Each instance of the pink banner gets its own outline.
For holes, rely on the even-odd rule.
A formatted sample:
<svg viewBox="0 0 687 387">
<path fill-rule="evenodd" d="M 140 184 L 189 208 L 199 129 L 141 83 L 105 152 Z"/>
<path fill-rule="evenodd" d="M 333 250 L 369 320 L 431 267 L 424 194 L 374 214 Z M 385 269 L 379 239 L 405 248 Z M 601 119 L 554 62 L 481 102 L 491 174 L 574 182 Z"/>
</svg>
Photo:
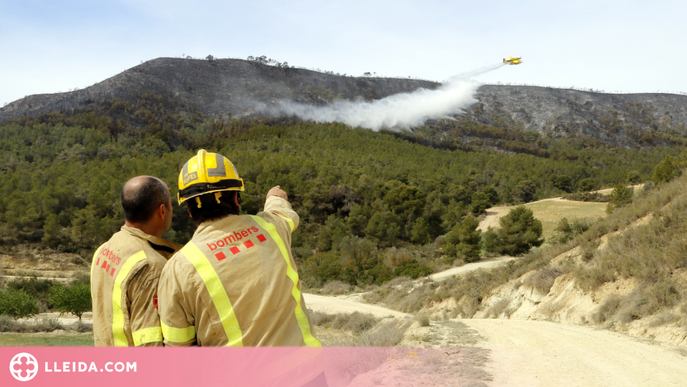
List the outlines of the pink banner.
<svg viewBox="0 0 687 387">
<path fill-rule="evenodd" d="M 429 382 L 433 385 L 457 385 L 478 380 L 489 380 L 488 374 L 480 370 L 478 363 L 468 370 L 472 378 L 465 378 L 467 360 L 476 356 L 465 356 L 480 348 L 372 348 L 368 347 L 348 348 L 329 347 L 323 348 L 85 348 L 62 347 L 0 347 L 0 363 L 4 369 L 0 374 L 0 386 L 84 386 L 105 387 L 110 386 L 127 387 L 143 385 L 166 387 L 171 386 L 277 386 L 281 387 L 298 386 L 318 387 L 333 386 L 374 386 L 379 385 L 412 386 Z"/>
</svg>

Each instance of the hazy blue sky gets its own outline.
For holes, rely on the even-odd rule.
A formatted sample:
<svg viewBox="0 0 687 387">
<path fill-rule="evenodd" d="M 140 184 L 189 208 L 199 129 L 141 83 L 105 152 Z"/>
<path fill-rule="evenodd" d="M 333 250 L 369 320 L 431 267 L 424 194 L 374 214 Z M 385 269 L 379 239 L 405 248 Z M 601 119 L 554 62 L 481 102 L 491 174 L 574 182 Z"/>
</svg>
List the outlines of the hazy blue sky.
<svg viewBox="0 0 687 387">
<path fill-rule="evenodd" d="M 259 0 L 246 1 L 164 0 L 0 0 L 0 105 L 32 94 L 62 92 L 92 85 L 150 59 L 186 55 L 203 58 L 210 54 L 218 58 L 243 58 L 263 55 L 292 65 L 356 75 L 369 71 L 381 76 L 410 77 L 441 81 L 451 76 L 498 63 L 506 56 L 522 56 L 524 63 L 519 66 L 508 66 L 475 78 L 482 83 L 504 83 L 586 88 L 616 92 L 687 92 L 687 77 L 682 75 L 687 59 L 687 2 L 673 1 L 461 1 L 409 0 L 285 1 Z"/>
</svg>

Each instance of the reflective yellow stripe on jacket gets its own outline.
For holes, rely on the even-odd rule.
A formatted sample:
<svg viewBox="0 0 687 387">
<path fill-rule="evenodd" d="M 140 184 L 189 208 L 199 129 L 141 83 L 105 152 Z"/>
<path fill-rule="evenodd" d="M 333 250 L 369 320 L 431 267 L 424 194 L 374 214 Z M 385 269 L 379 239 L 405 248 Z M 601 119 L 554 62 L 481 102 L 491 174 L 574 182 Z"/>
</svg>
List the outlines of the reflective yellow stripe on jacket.
<svg viewBox="0 0 687 387">
<path fill-rule="evenodd" d="M 180 252 L 191 262 L 202 279 L 210 295 L 214 305 L 219 315 L 226 335 L 228 339 L 228 346 L 243 346 L 241 330 L 230 300 L 224 287 L 216 272 L 207 258 L 198 247 L 190 241 Z"/>
<path fill-rule="evenodd" d="M 162 335 L 162 331 L 160 327 L 150 327 L 148 328 L 141 329 L 132 333 L 133 340 L 135 346 L 139 346 L 144 344 L 163 341 Z"/>
<path fill-rule="evenodd" d="M 290 218 L 282 216 L 283 219 L 289 224 L 291 232 L 293 232 L 295 228 L 295 226 L 294 222 Z"/>
<path fill-rule="evenodd" d="M 182 343 L 187 342 L 195 338 L 196 334 L 195 327 L 191 326 L 184 328 L 177 328 L 168 326 L 161 321 L 161 326 L 163 334 L 166 340 L 177 343 Z"/>
<path fill-rule="evenodd" d="M 122 299 L 122 284 L 129 274 L 134 266 L 139 262 L 147 258 L 144 250 L 141 251 L 129 257 L 123 265 L 116 277 L 112 297 L 113 319 L 112 327 L 114 339 L 114 346 L 129 346 L 128 340 L 124 332 L 124 315 L 121 303 Z"/>
<path fill-rule="evenodd" d="M 301 304 L 301 293 L 297 286 L 299 278 L 298 274 L 291 264 L 289 257 L 288 250 L 282 239 L 278 233 L 274 225 L 257 216 L 251 215 L 251 218 L 257 222 L 260 226 L 268 232 L 279 248 L 287 264 L 287 276 L 293 281 L 292 294 L 296 302 L 295 316 L 302 333 L 304 341 L 306 346 L 320 347 L 321 343 L 312 335 L 308 319 L 303 310 Z M 288 218 L 290 227 L 293 229 L 293 222 Z"/>
</svg>

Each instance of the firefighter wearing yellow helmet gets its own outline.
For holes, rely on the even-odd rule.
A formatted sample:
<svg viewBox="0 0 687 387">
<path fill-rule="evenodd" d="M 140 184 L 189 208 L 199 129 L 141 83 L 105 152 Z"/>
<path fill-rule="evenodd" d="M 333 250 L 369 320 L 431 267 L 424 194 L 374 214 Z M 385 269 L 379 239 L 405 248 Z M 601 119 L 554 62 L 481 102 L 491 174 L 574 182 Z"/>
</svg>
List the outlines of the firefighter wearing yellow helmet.
<svg viewBox="0 0 687 387">
<path fill-rule="evenodd" d="M 159 310 L 165 346 L 322 346 L 311 330 L 311 325 L 303 297 L 295 263 L 290 250 L 291 234 L 298 226 L 300 219 L 289 203 L 287 194 L 278 186 L 272 188 L 267 195 L 264 210 L 256 215 L 239 215 L 240 206 L 239 193 L 246 189 L 233 164 L 222 155 L 201 150 L 182 167 L 179 177 L 178 203 L 186 202 L 191 216 L 197 226 L 191 241 L 172 257 L 161 273 L 159 288 Z"/>
</svg>

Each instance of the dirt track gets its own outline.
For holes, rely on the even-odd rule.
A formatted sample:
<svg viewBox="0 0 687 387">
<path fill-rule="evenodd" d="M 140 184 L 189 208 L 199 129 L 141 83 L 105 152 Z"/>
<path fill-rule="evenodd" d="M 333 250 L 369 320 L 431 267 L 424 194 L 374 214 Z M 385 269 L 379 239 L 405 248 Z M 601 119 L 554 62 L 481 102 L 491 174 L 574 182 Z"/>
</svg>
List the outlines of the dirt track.
<svg viewBox="0 0 687 387">
<path fill-rule="evenodd" d="M 504 256 L 500 257 L 484 259 L 477 262 L 453 268 L 437 273 L 429 275 L 429 278 L 435 281 L 442 280 L 455 275 L 464 274 L 468 272 L 480 269 L 486 269 L 495 267 L 501 264 L 516 259 L 513 257 Z"/>
<path fill-rule="evenodd" d="M 561 387 L 656 386 L 687 386 L 687 351 L 670 345 L 636 338 L 609 331 L 580 326 L 528 320 L 493 320 L 465 319 L 460 321 L 478 332 L 484 339 L 475 346 L 491 349 L 490 361 L 485 369 L 494 379 L 487 384 L 492 387 L 551 386 Z M 379 306 L 359 303 L 360 295 L 331 297 L 305 294 L 307 306 L 312 310 L 329 313 L 350 313 L 357 311 L 381 317 L 395 316 L 400 317 L 408 315 Z M 443 322 L 432 322 L 432 326 L 436 326 L 440 332 Z"/>
<path fill-rule="evenodd" d="M 674 347 L 651 341 L 641 340 L 613 332 L 585 327 L 535 321 L 503 320 L 460 320 L 478 332 L 487 340 L 476 345 L 491 349 L 491 362 L 486 369 L 495 379 L 489 384 L 494 387 L 511 386 L 555 386 L 559 387 L 576 386 L 584 387 L 633 386 L 687 386 L 687 356 Z"/>
<path fill-rule="evenodd" d="M 331 314 L 344 313 L 351 313 L 356 312 L 367 313 L 382 318 L 391 316 L 396 317 L 406 317 L 411 315 L 379 306 L 362 303 L 357 301 L 355 295 L 339 296 L 336 297 L 316 295 L 304 293 L 303 295 L 308 308 L 314 311 Z"/>
</svg>

